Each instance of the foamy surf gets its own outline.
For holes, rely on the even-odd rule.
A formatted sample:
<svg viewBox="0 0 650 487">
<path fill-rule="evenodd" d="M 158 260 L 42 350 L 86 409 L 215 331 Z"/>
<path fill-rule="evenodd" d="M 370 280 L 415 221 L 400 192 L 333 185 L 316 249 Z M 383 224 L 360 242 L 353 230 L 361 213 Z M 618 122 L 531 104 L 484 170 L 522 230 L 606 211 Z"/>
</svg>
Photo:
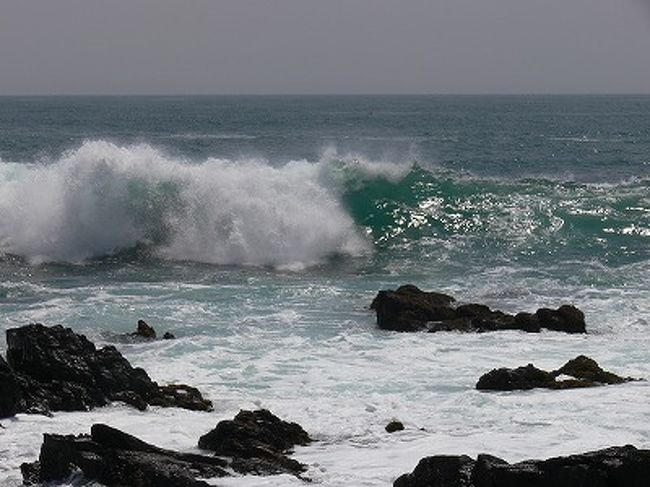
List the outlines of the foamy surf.
<svg viewBox="0 0 650 487">
<path fill-rule="evenodd" d="M 371 251 L 371 244 L 340 202 L 340 185 L 352 177 L 375 177 L 398 178 L 404 169 L 390 164 L 376 165 L 357 159 L 332 161 L 333 154 L 326 154 L 320 162 L 293 161 L 275 168 L 262 160 L 248 159 L 235 161 L 211 158 L 199 163 L 171 158 L 149 145 L 120 146 L 106 141 L 92 141 L 64 154 L 58 161 L 45 165 L 0 165 L 0 252 L 23 256 L 33 263 L 52 261 L 76 262 L 141 245 L 153 246 L 155 253 L 163 258 L 221 264 L 266 265 L 287 268 L 298 268 L 318 263 L 333 255 L 358 256 Z"/>
</svg>

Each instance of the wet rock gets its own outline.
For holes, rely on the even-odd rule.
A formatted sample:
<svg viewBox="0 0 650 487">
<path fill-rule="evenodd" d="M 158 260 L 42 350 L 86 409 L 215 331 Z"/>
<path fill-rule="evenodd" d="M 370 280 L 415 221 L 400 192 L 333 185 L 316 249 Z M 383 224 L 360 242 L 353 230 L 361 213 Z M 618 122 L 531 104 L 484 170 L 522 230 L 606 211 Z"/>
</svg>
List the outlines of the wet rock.
<svg viewBox="0 0 650 487">
<path fill-rule="evenodd" d="M 469 479 L 475 463 L 469 456 L 464 455 L 460 456 L 438 456 L 423 458 L 417 465 L 412 473 L 403 475 L 394 482 L 394 487 L 470 487 Z"/>
<path fill-rule="evenodd" d="M 15 377 L 15 374 L 13 373 L 4 359 L 0 356 L 0 418 L 9 417 L 15 415 L 18 409 L 18 403 L 20 399 L 20 389 Z"/>
<path fill-rule="evenodd" d="M 549 330 L 562 331 L 569 333 L 586 333 L 586 328 L 585 321 L 583 312 L 574 306 L 570 305 L 564 305 L 555 310 L 544 308 L 539 309 L 536 313 L 540 326 Z"/>
<path fill-rule="evenodd" d="M 456 313 L 449 305 L 455 300 L 450 296 L 438 293 L 425 292 L 412 285 L 404 285 L 395 290 L 386 290 L 380 291 L 371 304 L 370 308 L 376 311 L 378 326 L 383 329 L 399 331 L 413 331 L 425 329 L 427 322 L 446 320 L 456 318 Z"/>
<path fill-rule="evenodd" d="M 181 407 L 185 409 L 201 411 L 209 411 L 213 408 L 211 401 L 204 399 L 198 389 L 184 384 L 172 384 L 165 386 L 159 386 L 157 395 L 151 398 L 149 402 L 152 405 L 156 405 L 166 407 Z"/>
<path fill-rule="evenodd" d="M 211 402 L 203 399 L 198 390 L 184 385 L 160 386 L 149 378 L 144 369 L 132 367 L 114 346 L 108 346 L 98 349 L 85 336 L 74 333 L 71 329 L 60 326 L 47 327 L 38 324 L 7 330 L 7 364 L 0 365 L 0 387 L 10 384 L 16 384 L 17 405 L 14 412 L 49 414 L 50 411 L 79 411 L 105 405 L 112 401 L 122 401 L 143 410 L 147 404 L 166 406 L 186 407 L 190 409 L 211 410 Z"/>
<path fill-rule="evenodd" d="M 101 424 L 96 424 L 92 426 L 90 435 L 45 435 L 38 462 L 21 465 L 25 485 L 30 485 L 46 482 L 64 481 L 77 469 L 82 471 L 86 479 L 96 481 L 108 486 L 137 487 L 208 487 L 208 483 L 197 479 L 227 476 L 227 461 L 214 457 L 183 453 L 162 449 L 109 426 Z"/>
<path fill-rule="evenodd" d="M 132 336 L 148 340 L 152 340 L 156 339 L 157 335 L 155 330 L 143 320 L 138 320 L 137 324 L 137 328 L 135 332 L 130 335 Z"/>
<path fill-rule="evenodd" d="M 596 361 L 584 355 L 581 355 L 568 362 L 554 373 L 555 376 L 564 375 L 571 376 L 583 381 L 600 384 L 619 384 L 628 381 L 635 380 L 631 378 L 624 378 L 610 372 L 604 370 L 598 365 Z"/>
<path fill-rule="evenodd" d="M 528 332 L 539 332 L 541 328 L 572 333 L 585 333 L 584 315 L 576 306 L 564 305 L 556 310 L 542 308 L 535 313 L 519 313 L 514 316 L 497 310 L 492 310 L 486 305 L 475 303 L 464 304 L 455 306 L 455 298 L 444 294 L 432 292 L 425 292 L 413 285 L 404 285 L 395 290 L 380 290 L 369 307 L 376 312 L 378 326 L 383 329 L 397 331 L 427 331 L 431 332 L 444 331 L 480 332 L 504 330 L 522 330 Z"/>
<path fill-rule="evenodd" d="M 536 314 L 529 313 L 525 312 L 520 312 L 515 315 L 514 320 L 515 328 L 520 329 L 527 332 L 541 332 L 541 327 L 539 321 Z"/>
<path fill-rule="evenodd" d="M 163 339 L 167 340 L 171 339 L 175 339 L 176 338 L 174 334 L 170 332 L 165 332 L 163 336 Z"/>
<path fill-rule="evenodd" d="M 551 373 L 538 369 L 529 363 L 527 366 L 514 369 L 503 368 L 499 369 L 495 369 L 482 376 L 475 387 L 480 390 L 498 390 L 502 391 L 515 390 L 526 390 L 540 387 L 545 388 L 551 388 L 555 381 L 555 379 Z"/>
<path fill-rule="evenodd" d="M 422 458 L 412 473 L 400 476 L 394 483 L 395 487 L 521 487 L 525 486 L 538 487 L 639 487 L 646 486 L 650 475 L 650 450 L 640 450 L 628 445 L 621 447 L 616 447 L 575 455 L 553 458 L 546 460 L 531 460 L 512 464 L 491 455 L 479 455 L 476 461 L 467 456 L 435 456 Z"/>
<path fill-rule="evenodd" d="M 406 429 L 405 428 L 402 422 L 396 420 L 392 420 L 394 421 L 390 421 L 385 427 L 385 430 L 389 433 L 393 433 L 399 431 Z"/>
<path fill-rule="evenodd" d="M 312 440 L 300 425 L 281 420 L 266 409 L 253 411 L 241 410 L 234 419 L 219 422 L 215 428 L 200 438 L 198 444 L 199 448 L 212 451 L 217 455 L 233 457 L 232 468 L 238 472 L 245 473 L 264 474 L 291 473 L 297 475 L 306 470 L 306 466 L 286 456 L 297 445 L 308 445 Z"/>
<path fill-rule="evenodd" d="M 624 378 L 610 372 L 605 371 L 591 358 L 582 355 L 571 360 L 559 369 L 555 371 L 545 371 L 537 368 L 530 364 L 526 366 L 513 369 L 504 368 L 492 370 L 481 377 L 475 387 L 480 390 L 494 390 L 498 391 L 525 390 L 536 388 L 561 389 L 579 388 L 599 386 L 607 384 L 618 384 L 636 379 Z M 569 376 L 569 379 L 561 379 L 562 376 Z"/>
</svg>

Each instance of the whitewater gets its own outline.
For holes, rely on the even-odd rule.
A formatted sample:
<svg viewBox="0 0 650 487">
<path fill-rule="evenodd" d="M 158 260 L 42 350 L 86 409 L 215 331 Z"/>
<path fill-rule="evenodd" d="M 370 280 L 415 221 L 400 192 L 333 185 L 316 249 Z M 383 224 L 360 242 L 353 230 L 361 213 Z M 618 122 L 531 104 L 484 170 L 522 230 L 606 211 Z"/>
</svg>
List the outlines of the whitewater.
<svg viewBox="0 0 650 487">
<path fill-rule="evenodd" d="M 197 452 L 197 438 L 241 409 L 267 408 L 282 418 L 300 423 L 317 441 L 294 453 L 316 485 L 386 486 L 426 455 L 488 452 L 510 461 L 555 456 L 623 444 L 650 448 L 650 387 L 646 381 L 586 390 L 485 393 L 473 389 L 479 376 L 493 368 L 526 365 L 554 369 L 581 353 L 595 358 L 602 367 L 624 376 L 650 378 L 650 140 L 647 97 L 452 97 L 177 98 L 0 99 L 0 325 L 3 330 L 33 322 L 67 325 L 100 345 L 114 344 L 134 366 L 143 367 L 158 383 L 181 382 L 197 386 L 216 406 L 211 414 L 153 407 L 142 413 L 119 403 L 84 413 L 54 413 L 53 417 L 22 414 L 0 421 L 0 485 L 20 486 L 19 464 L 37 459 L 43 433 L 81 433 L 102 421 L 162 447 Z M 369 306 L 377 291 L 406 283 L 451 294 L 463 302 L 479 302 L 510 313 L 573 303 L 585 312 L 588 332 L 584 337 L 557 333 L 396 333 L 379 330 Z M 126 342 L 118 335 L 132 331 L 138 318 L 176 334 L 176 341 Z M 218 479 L 217 486 L 303 486 L 302 480 L 283 476 Z M 392 418 L 404 422 L 406 430 L 390 435 L 383 428 Z"/>
</svg>

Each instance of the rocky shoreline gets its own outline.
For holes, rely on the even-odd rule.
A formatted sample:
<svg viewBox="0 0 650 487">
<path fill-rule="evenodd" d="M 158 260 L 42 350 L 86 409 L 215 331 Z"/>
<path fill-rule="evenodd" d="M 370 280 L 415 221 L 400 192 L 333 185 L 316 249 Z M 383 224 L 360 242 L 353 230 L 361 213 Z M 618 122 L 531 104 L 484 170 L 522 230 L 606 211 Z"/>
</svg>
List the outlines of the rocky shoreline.
<svg viewBox="0 0 650 487">
<path fill-rule="evenodd" d="M 45 434 L 38 461 L 21 466 L 25 486 L 53 481 L 65 481 L 75 471 L 81 471 L 86 479 L 100 482 L 109 487 L 201 487 L 209 485 L 201 479 L 241 474 L 260 475 L 289 474 L 306 481 L 307 466 L 289 457 L 295 446 L 307 446 L 314 440 L 299 424 L 286 422 L 264 409 L 255 411 L 241 411 L 231 420 L 221 421 L 197 440 L 197 446 L 207 454 L 192 454 L 162 449 L 105 424 L 93 424 L 89 434 L 75 435 Z M 158 385 L 142 368 L 134 368 L 114 346 L 97 347 L 85 337 L 59 325 L 50 327 L 34 324 L 7 330 L 7 360 L 0 356 L 0 419 L 22 413 L 50 414 L 55 411 L 85 411 L 119 400 L 142 411 L 149 406 L 178 407 L 199 411 L 212 411 L 212 404 L 197 388 L 184 384 Z M 627 445 L 576 455 L 511 464 L 490 455 L 481 455 L 475 460 L 465 456 L 436 456 L 423 458 L 412 473 L 401 475 L 394 483 L 394 487 L 510 487 L 528 485 L 536 487 L 643 486 L 643 479 L 650 478 L 650 451 Z M 533 313 L 507 314 L 476 303 L 458 305 L 453 297 L 439 293 L 423 291 L 411 284 L 379 292 L 371 304 L 380 328 L 393 331 L 446 331 L 479 332 L 510 330 L 538 332 L 542 329 L 572 333 L 586 333 L 584 313 L 572 305 L 564 305 L 555 310 L 542 308 Z M 512 391 L 538 388 L 567 389 L 626 383 L 634 379 L 605 371 L 591 358 L 581 355 L 556 370 L 546 371 L 529 364 L 525 367 L 493 369 L 479 379 L 475 389 L 482 391 Z M 146 341 L 158 338 L 152 327 L 140 319 L 136 331 L 126 337 Z M 402 422 L 393 419 L 385 428 L 387 435 L 404 429 Z"/>
<path fill-rule="evenodd" d="M 85 337 L 59 325 L 47 327 L 37 323 L 7 330 L 7 360 L 0 358 L 0 418 L 11 416 L 17 413 L 34 413 L 47 415 L 54 411 L 84 411 L 106 405 L 113 401 L 121 401 L 143 411 L 149 405 L 186 408 L 191 410 L 208 411 L 212 409 L 212 403 L 203 397 L 198 389 L 184 384 L 172 384 L 161 386 L 152 380 L 143 369 L 133 367 L 114 346 L 106 346 L 99 349 Z"/>
<path fill-rule="evenodd" d="M 223 421 L 198 440 L 198 448 L 213 452 L 212 456 L 178 452 L 157 447 L 119 430 L 104 424 L 92 424 L 90 434 L 74 435 L 45 434 L 38 461 L 22 464 L 21 469 L 25 485 L 36 485 L 46 482 L 66 481 L 76 469 L 83 472 L 85 479 L 100 482 L 107 486 L 158 487 L 200 487 L 209 486 L 201 478 L 227 477 L 236 474 L 271 475 L 287 472 L 300 478 L 307 467 L 287 456 L 295 445 L 307 445 L 312 441 L 308 434 L 297 424 L 283 421 L 266 410 L 240 411 L 233 420 Z"/>
<path fill-rule="evenodd" d="M 627 445 L 569 456 L 551 458 L 546 460 L 529 460 L 512 464 L 491 455 L 482 454 L 475 460 L 466 455 L 454 456 L 434 456 L 423 458 L 412 472 L 401 476 L 394 482 L 393 487 L 646 487 L 650 478 L 650 450 L 643 450 Z"/>
</svg>

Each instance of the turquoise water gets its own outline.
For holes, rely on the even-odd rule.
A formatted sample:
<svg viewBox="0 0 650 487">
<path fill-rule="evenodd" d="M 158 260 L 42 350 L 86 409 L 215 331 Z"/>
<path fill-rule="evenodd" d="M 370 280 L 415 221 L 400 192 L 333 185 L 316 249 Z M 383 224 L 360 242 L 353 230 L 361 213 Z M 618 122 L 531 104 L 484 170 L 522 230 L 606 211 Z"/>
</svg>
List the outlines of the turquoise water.
<svg viewBox="0 0 650 487">
<path fill-rule="evenodd" d="M 624 375 L 650 377 L 650 97 L 238 97 L 0 98 L 0 324 L 3 329 L 36 321 L 70 326 L 100 343 L 116 343 L 131 361 L 146 368 L 157 381 L 188 381 L 204 389 L 217 405 L 212 415 L 157 410 L 141 416 L 120 405 L 92 413 L 60 414 L 51 420 L 23 416 L 0 432 L 10 440 L 0 453 L 7 461 L 0 479 L 16 481 L 15 466 L 37 454 L 38 435 L 44 431 L 84 431 L 92 419 L 111 421 L 162 445 L 190 449 L 206 427 L 242 408 L 263 405 L 302 423 L 320 439 L 319 446 L 298 452 L 316 480 L 325 485 L 385 485 L 426 454 L 489 451 L 512 459 L 566 453 L 622 442 L 650 445 L 648 387 L 639 383 L 598 391 L 485 395 L 472 390 L 477 377 L 491 368 L 529 363 L 553 368 L 580 353 L 588 353 L 606 367 Z M 561 334 L 403 335 L 377 331 L 368 306 L 377 290 L 409 282 L 511 312 L 572 302 L 586 312 L 588 337 L 569 337 Z M 116 335 L 131 330 L 142 317 L 161 331 L 172 330 L 179 340 L 142 345 L 122 343 Z M 382 425 L 395 416 L 410 426 L 402 436 L 385 437 Z M 292 479 L 259 480 L 265 485 L 291 485 Z M 238 479 L 232 485 L 262 485 L 251 479 Z"/>
</svg>

